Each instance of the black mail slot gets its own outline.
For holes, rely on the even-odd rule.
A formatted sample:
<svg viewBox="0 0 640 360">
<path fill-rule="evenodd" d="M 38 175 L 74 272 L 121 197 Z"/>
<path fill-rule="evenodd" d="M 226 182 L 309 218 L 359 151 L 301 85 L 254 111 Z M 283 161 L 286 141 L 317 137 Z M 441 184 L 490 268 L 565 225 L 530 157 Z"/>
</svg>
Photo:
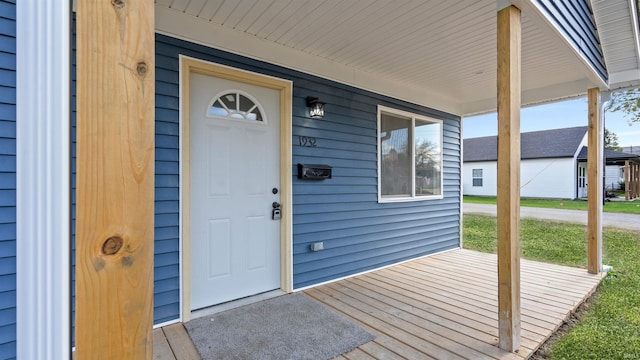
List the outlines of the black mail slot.
<svg viewBox="0 0 640 360">
<path fill-rule="evenodd" d="M 313 180 L 332 179 L 332 170 L 331 166 L 327 165 L 313 164 L 302 164 L 298 163 L 298 179 Z"/>
</svg>

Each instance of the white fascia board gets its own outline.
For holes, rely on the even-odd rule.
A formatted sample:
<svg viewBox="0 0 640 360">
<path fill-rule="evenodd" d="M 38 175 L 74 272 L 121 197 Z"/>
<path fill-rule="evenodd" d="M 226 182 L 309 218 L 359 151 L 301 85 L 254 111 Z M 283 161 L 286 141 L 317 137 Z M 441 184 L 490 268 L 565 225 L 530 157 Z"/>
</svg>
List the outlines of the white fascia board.
<svg viewBox="0 0 640 360">
<path fill-rule="evenodd" d="M 188 14 L 161 6 L 155 6 L 155 13 L 156 30 L 158 33 L 185 40 L 295 70 L 398 99 L 457 115 L 461 114 L 462 107 L 460 101 L 422 87 L 412 86 L 397 82 L 326 59 L 311 55 L 295 49 L 224 27 Z"/>
<path fill-rule="evenodd" d="M 640 69 L 632 69 L 634 70 L 629 70 L 610 74 L 609 82 L 610 84 L 610 90 L 618 90 L 628 88 L 635 88 L 640 86 Z"/>
<path fill-rule="evenodd" d="M 531 18 L 541 31 L 543 31 L 548 35 L 550 39 L 554 38 L 559 40 L 563 46 L 571 51 L 584 67 L 586 71 L 586 75 L 591 81 L 594 84 L 602 90 L 608 89 L 608 82 L 600 76 L 596 70 L 584 56 L 580 52 L 580 51 L 566 35 L 559 29 L 558 29 L 539 6 L 531 0 L 510 0 L 513 4 L 519 8 Z"/>
<path fill-rule="evenodd" d="M 581 151 L 584 146 L 587 146 L 588 138 L 588 130 L 584 135 L 581 141 L 577 147 L 575 153 L 574 151 L 573 159 L 574 163 L 577 163 L 578 157 Z"/>
<path fill-rule="evenodd" d="M 70 327 L 70 202 L 70 48 L 71 10 L 69 0 L 59 0 L 55 2 L 18 1 L 16 26 L 17 38 L 17 120 L 16 124 L 17 222 L 17 315 L 17 359 L 69 359 L 71 352 Z"/>
</svg>

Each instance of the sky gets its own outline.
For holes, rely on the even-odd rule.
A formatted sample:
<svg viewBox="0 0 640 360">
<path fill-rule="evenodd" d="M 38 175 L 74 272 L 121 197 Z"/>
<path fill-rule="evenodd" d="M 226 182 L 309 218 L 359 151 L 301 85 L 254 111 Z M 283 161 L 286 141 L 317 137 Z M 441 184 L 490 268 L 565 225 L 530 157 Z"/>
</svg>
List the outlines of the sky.
<svg viewBox="0 0 640 360">
<path fill-rule="evenodd" d="M 521 132 L 526 132 L 580 126 L 586 126 L 588 122 L 587 99 L 584 97 L 570 100 L 523 108 L 521 112 Z M 617 135 L 619 146 L 640 146 L 640 123 L 636 122 L 629 126 L 628 118 L 620 112 L 605 112 L 605 127 Z M 463 118 L 463 138 L 467 138 L 497 135 L 497 113 Z"/>
</svg>

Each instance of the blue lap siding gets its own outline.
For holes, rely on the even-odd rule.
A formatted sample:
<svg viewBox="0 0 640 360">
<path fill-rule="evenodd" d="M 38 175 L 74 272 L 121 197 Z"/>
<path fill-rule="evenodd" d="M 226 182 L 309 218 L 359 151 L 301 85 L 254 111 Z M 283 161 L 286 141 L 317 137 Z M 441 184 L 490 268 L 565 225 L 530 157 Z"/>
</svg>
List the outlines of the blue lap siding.
<svg viewBox="0 0 640 360">
<path fill-rule="evenodd" d="M 15 1 L 0 0 L 0 359 L 10 359 L 16 357 L 16 207 L 16 8 Z"/>
<path fill-rule="evenodd" d="M 155 127 L 156 139 L 154 299 L 154 320 L 156 324 L 179 319 L 180 310 L 179 179 L 179 146 L 180 142 L 179 105 L 179 55 L 185 55 L 293 81 L 293 163 L 323 163 L 333 167 L 334 175 L 330 180 L 309 182 L 297 180 L 293 168 L 293 209 L 294 287 L 300 288 L 423 255 L 454 248 L 459 245 L 460 206 L 460 118 L 453 115 L 369 92 L 299 72 L 162 35 L 156 35 L 156 96 Z M 382 105 L 444 120 L 444 199 L 406 203 L 378 204 L 377 199 L 377 105 Z M 306 96 L 317 96 L 328 103 L 326 116 L 320 120 L 307 118 Z M 299 136 L 314 137 L 318 146 L 312 148 L 299 146 Z M 318 241 L 324 241 L 326 251 L 311 253 L 308 244 Z M 75 130 L 75 105 L 72 120 Z M 75 162 L 72 167 L 75 175 Z"/>
<path fill-rule="evenodd" d="M 162 163 L 168 182 L 177 181 L 178 168 L 179 76 L 179 54 L 293 81 L 293 215 L 294 287 L 299 288 L 342 277 L 428 254 L 458 247 L 460 218 L 460 119 L 456 116 L 366 91 L 318 77 L 158 34 L 156 45 L 157 62 L 156 133 L 164 132 L 156 154 L 166 156 Z M 440 200 L 379 204 L 377 198 L 377 105 L 385 106 L 441 119 L 444 123 L 444 198 Z M 295 176 L 297 163 L 327 164 L 333 167 L 333 178 L 321 181 L 301 181 Z M 179 190 L 171 183 L 162 193 L 162 199 L 156 200 L 165 202 L 168 219 L 177 221 Z M 318 120 L 307 117 L 306 96 L 318 97 L 327 102 L 325 117 Z M 175 259 L 175 263 L 166 263 L 167 277 L 171 266 L 177 265 L 178 254 L 177 249 L 166 252 L 165 256 Z M 302 147 L 299 137 L 313 137 L 317 147 Z M 322 240 L 326 250 L 311 253 L 309 245 Z M 175 240 L 168 239 L 167 245 L 170 249 Z M 156 289 L 156 300 L 162 298 Z"/>
<path fill-rule="evenodd" d="M 155 250 L 154 287 L 154 319 L 155 323 L 165 322 L 179 318 L 180 285 L 179 270 L 180 255 L 179 250 L 179 148 L 179 94 L 178 77 L 166 78 L 158 50 L 156 48 L 156 89 L 155 140 L 156 144 L 155 161 Z"/>
<path fill-rule="evenodd" d="M 554 24 L 569 40 L 586 60 L 606 82 L 608 75 L 600 43 L 598 37 L 596 25 L 588 0 L 533 0 L 544 10 L 545 14 Z"/>
</svg>

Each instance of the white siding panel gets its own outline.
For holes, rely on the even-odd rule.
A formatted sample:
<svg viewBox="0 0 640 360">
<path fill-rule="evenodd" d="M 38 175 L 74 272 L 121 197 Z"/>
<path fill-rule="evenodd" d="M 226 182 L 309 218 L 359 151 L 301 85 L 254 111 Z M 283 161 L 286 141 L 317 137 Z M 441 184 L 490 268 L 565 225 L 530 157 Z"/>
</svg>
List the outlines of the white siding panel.
<svg viewBox="0 0 640 360">
<path fill-rule="evenodd" d="M 224 2 L 224 0 L 208 0 L 205 5 L 200 11 L 198 17 L 203 18 L 201 19 L 211 20 L 217 11 L 222 5 Z"/>
<path fill-rule="evenodd" d="M 227 20 L 231 13 L 241 4 L 248 4 L 248 2 L 243 2 L 226 0 L 220 5 L 215 13 L 211 19 L 211 21 L 218 24 L 227 25 Z"/>
<path fill-rule="evenodd" d="M 173 0 L 170 6 L 173 9 L 180 11 L 184 11 L 187 7 L 190 1 L 191 0 Z"/>
<path fill-rule="evenodd" d="M 525 160 L 521 162 L 521 196 L 535 198 L 554 198 L 571 199 L 575 198 L 575 189 L 576 185 L 575 172 L 575 164 L 573 160 L 569 158 L 556 158 L 554 159 L 543 159 Z M 491 196 L 496 196 L 497 188 L 497 166 L 496 162 L 469 162 L 463 164 L 463 173 L 464 195 Z M 473 187 L 472 174 L 474 169 L 483 169 L 483 187 Z"/>
<path fill-rule="evenodd" d="M 248 11 L 244 15 L 237 23 L 233 25 L 235 29 L 241 31 L 246 32 L 248 28 L 254 24 L 272 5 L 274 1 L 263 0 L 257 1 L 256 1 L 252 8 Z"/>
<path fill-rule="evenodd" d="M 207 2 L 206 0 L 190 0 L 184 11 L 186 13 L 191 15 L 198 16 Z"/>
<path fill-rule="evenodd" d="M 521 197 L 546 198 L 554 198 L 571 199 L 575 197 L 576 186 L 575 171 L 576 164 L 572 158 L 554 158 L 552 159 L 539 159 L 522 161 L 521 172 Z"/>
<path fill-rule="evenodd" d="M 616 190 L 619 188 L 620 184 L 619 183 L 624 180 L 621 176 L 621 166 L 615 165 L 608 165 L 605 169 L 605 188 L 609 190 L 611 189 Z"/>
<path fill-rule="evenodd" d="M 244 19 L 249 14 L 256 10 L 256 8 L 263 8 L 269 5 L 271 3 L 268 1 L 256 1 L 244 1 L 239 3 L 237 7 L 232 11 L 224 22 L 225 26 L 231 27 L 237 29 L 238 26 Z"/>
<path fill-rule="evenodd" d="M 155 4 L 168 7 L 171 5 L 172 1 L 173 0 L 155 0 Z M 75 2 L 74 3 L 75 5 Z"/>
</svg>

